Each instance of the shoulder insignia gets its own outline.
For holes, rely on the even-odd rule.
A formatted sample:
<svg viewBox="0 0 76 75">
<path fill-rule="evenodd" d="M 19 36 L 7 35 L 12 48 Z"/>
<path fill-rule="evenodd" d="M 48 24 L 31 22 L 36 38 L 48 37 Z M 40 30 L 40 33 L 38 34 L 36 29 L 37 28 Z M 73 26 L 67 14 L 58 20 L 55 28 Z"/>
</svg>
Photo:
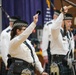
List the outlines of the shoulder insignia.
<svg viewBox="0 0 76 75">
<path fill-rule="evenodd" d="M 53 22 L 49 22 L 49 23 L 46 24 L 48 25 L 53 24 L 51 23 Z"/>
<path fill-rule="evenodd" d="M 8 29 L 6 32 L 8 33 L 8 32 L 12 30 Z"/>
</svg>

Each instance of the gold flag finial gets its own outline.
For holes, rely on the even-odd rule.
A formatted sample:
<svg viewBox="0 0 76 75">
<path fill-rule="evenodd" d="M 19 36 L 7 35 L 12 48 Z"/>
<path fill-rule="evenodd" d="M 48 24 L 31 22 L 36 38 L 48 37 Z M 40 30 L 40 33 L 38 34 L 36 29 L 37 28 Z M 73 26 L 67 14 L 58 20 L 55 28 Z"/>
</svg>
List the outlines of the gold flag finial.
<svg viewBox="0 0 76 75">
<path fill-rule="evenodd" d="M 48 6 L 48 8 L 50 8 L 51 2 L 50 0 L 46 0 L 46 2 Z"/>
</svg>

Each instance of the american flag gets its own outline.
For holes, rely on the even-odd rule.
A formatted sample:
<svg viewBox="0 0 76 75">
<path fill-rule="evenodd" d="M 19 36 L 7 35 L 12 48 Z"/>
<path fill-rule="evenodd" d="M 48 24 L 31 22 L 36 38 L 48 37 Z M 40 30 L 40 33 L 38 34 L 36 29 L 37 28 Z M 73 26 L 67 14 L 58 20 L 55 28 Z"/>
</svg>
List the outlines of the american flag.
<svg viewBox="0 0 76 75">
<path fill-rule="evenodd" d="M 51 0 L 46 0 L 47 8 L 46 6 L 46 11 L 44 19 L 44 24 L 49 21 L 52 20 L 51 8 L 50 10 L 51 6 L 50 8 L 51 4 Z"/>
<path fill-rule="evenodd" d="M 50 8 L 46 8 L 46 12 L 44 20 L 44 24 L 52 19 L 52 14 L 51 16 Z"/>
</svg>

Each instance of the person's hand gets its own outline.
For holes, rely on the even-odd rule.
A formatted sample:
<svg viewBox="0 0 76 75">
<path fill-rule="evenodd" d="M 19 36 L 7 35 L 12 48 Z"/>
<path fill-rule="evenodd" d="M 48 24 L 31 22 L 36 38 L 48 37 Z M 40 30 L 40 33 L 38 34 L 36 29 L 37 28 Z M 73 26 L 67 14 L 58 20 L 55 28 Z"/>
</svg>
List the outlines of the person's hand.
<svg viewBox="0 0 76 75">
<path fill-rule="evenodd" d="M 43 59 L 44 59 L 44 63 L 48 63 L 48 56 L 44 56 Z"/>
<path fill-rule="evenodd" d="M 38 22 L 38 14 L 37 14 L 33 16 L 33 20 L 35 24 Z"/>
<path fill-rule="evenodd" d="M 8 70 L 10 69 L 6 67 L 6 70 Z"/>
<path fill-rule="evenodd" d="M 61 8 L 61 10 L 60 11 L 64 13 L 67 13 L 68 12 L 68 6 L 64 6 L 63 9 Z M 62 10 L 63 10 L 63 11 Z"/>
<path fill-rule="evenodd" d="M 68 11 L 68 7 L 66 6 L 62 7 L 64 8 L 64 13 L 67 13 Z"/>
<path fill-rule="evenodd" d="M 76 41 L 76 33 L 74 36 L 74 40 Z"/>
<path fill-rule="evenodd" d="M 44 72 L 43 71 L 41 75 L 50 75 L 48 73 Z"/>
</svg>

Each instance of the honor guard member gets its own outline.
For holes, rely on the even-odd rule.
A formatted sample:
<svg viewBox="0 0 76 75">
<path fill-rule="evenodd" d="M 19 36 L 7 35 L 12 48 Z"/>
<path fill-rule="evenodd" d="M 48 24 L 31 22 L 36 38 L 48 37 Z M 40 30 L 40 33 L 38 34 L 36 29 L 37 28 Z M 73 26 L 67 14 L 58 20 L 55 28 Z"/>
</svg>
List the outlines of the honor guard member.
<svg viewBox="0 0 76 75">
<path fill-rule="evenodd" d="M 7 58 L 9 44 L 10 38 L 10 33 L 12 29 L 13 23 L 15 21 L 20 18 L 18 17 L 13 16 L 9 18 L 9 26 L 1 32 L 1 37 L 0 35 L 1 39 L 1 54 L 3 62 L 3 65 L 4 63 L 6 68 L 7 66 L 7 62 L 8 56 Z M 2 67 L 3 69 L 3 66 Z M 3 72 L 4 74 L 4 71 Z"/>
<path fill-rule="evenodd" d="M 50 50 L 51 50 L 50 46 L 51 40 L 51 26 L 54 21 L 55 21 L 58 16 L 59 16 L 60 12 L 59 10 L 56 10 L 54 11 L 53 20 L 50 21 L 45 24 L 43 30 L 42 43 L 41 45 L 42 51 L 43 56 L 45 64 L 44 67 L 45 65 L 45 71 L 49 73 L 50 75 L 50 71 L 51 57 Z"/>
<path fill-rule="evenodd" d="M 67 13 L 65 14 L 61 13 L 54 23 L 52 24 L 51 29 L 51 53 L 53 60 L 53 62 L 60 63 L 58 62 L 62 62 L 62 66 L 63 64 L 64 65 L 68 68 L 66 65 L 65 61 L 64 60 L 65 56 L 67 61 L 68 59 L 68 57 L 72 59 L 73 61 L 74 59 L 74 40 L 72 32 L 69 31 L 72 24 L 72 20 L 73 16 L 71 14 Z M 66 75 L 64 74 L 69 75 L 71 75 L 71 70 L 68 71 L 67 69 L 65 70 L 64 66 L 61 67 L 60 75 Z M 67 12 L 68 10 L 66 6 L 64 8 L 64 12 Z M 67 65 L 72 66 L 70 65 L 72 64 L 69 65 L 69 62 L 67 62 Z M 70 56 L 70 52 L 72 55 L 73 56 Z"/>
<path fill-rule="evenodd" d="M 36 24 L 38 21 L 38 15 L 37 13 L 34 17 L 33 15 L 33 21 L 27 28 L 27 26 L 26 22 L 22 21 L 22 20 L 14 22 L 13 28 L 11 32 L 11 39 L 9 49 L 9 54 L 11 57 L 12 62 L 9 68 L 8 74 L 6 75 L 35 75 L 34 72 L 34 68 L 36 68 L 41 74 L 42 75 L 49 75 L 45 72 L 44 71 L 38 58 L 35 52 L 35 50 L 32 44 L 30 43 L 32 42 L 27 39 L 32 32 L 36 26 Z"/>
</svg>

